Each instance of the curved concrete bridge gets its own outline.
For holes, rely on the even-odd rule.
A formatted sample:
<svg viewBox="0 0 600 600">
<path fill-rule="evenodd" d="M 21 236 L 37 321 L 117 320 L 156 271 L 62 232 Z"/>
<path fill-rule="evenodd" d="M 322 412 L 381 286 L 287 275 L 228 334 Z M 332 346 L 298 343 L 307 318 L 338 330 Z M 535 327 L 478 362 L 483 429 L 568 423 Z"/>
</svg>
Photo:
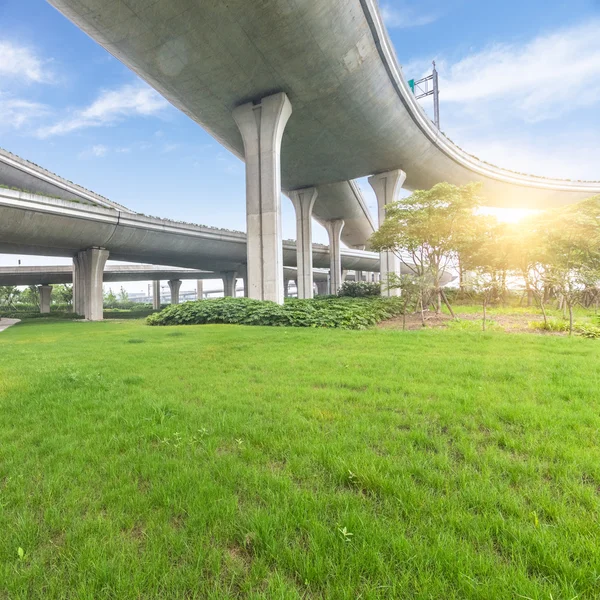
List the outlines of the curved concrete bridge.
<svg viewBox="0 0 600 600">
<path fill-rule="evenodd" d="M 437 130 L 412 96 L 395 55 L 375 0 L 306 0 L 220 1 L 174 0 L 48 0 L 77 25 L 246 162 L 249 285 L 251 297 L 282 301 L 283 289 L 279 192 L 282 187 L 290 193 L 298 214 L 298 244 L 301 296 L 310 296 L 308 281 L 311 267 L 310 214 L 326 223 L 332 249 L 342 240 L 350 246 L 365 246 L 372 228 L 359 198 L 347 192 L 353 179 L 369 175 L 378 200 L 380 217 L 403 185 L 410 190 L 427 188 L 441 181 L 459 184 L 480 180 L 488 206 L 545 208 L 578 201 L 600 192 L 600 183 L 570 182 L 514 173 L 488 164 L 465 153 Z M 400 268 L 393 255 L 382 256 L 382 275 Z"/>
</svg>

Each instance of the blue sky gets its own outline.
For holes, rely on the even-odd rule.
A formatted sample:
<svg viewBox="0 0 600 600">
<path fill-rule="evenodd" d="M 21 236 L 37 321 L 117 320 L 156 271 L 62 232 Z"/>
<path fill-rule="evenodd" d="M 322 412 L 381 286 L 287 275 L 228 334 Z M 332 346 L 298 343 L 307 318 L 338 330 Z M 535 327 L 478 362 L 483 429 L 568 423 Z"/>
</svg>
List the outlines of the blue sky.
<svg viewBox="0 0 600 600">
<path fill-rule="evenodd" d="M 142 213 L 232 229 L 245 230 L 244 165 L 195 124 L 140 82 L 133 74 L 43 0 L 0 0 L 0 146 Z M 426 74 L 435 58 L 440 73 L 442 130 L 465 150 L 491 163 L 529 173 L 575 179 L 600 179 L 600 2 L 596 0 L 485 0 L 382 0 L 381 6 L 406 79 Z M 289 200 L 283 199 L 283 225 L 285 238 L 295 237 L 293 209 Z M 326 241 L 324 230 L 315 224 L 314 241 Z M 362 182 L 370 207 L 376 207 L 370 189 Z M 0 264 L 14 264 L 14 257 L 0 257 Z"/>
</svg>

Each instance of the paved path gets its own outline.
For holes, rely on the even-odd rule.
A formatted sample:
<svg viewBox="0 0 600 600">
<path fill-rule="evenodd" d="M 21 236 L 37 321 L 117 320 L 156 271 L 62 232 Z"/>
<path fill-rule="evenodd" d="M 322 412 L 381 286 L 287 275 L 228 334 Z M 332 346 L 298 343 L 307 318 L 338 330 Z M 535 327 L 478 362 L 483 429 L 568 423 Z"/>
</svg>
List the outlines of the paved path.
<svg viewBox="0 0 600 600">
<path fill-rule="evenodd" d="M 20 319 L 0 318 L 0 332 L 4 331 L 7 328 L 20 322 Z"/>
</svg>

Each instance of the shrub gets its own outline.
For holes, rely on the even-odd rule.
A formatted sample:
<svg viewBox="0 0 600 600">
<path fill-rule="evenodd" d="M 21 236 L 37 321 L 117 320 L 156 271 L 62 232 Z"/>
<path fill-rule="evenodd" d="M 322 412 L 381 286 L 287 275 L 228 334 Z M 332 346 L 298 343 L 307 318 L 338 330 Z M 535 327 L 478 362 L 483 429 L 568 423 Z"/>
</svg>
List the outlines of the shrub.
<svg viewBox="0 0 600 600">
<path fill-rule="evenodd" d="M 272 326 L 315 327 L 353 329 L 365 329 L 401 313 L 402 305 L 396 298 L 366 298 L 362 299 L 329 297 L 331 298 L 308 300 L 288 299 L 284 305 L 245 298 L 222 298 L 188 302 L 178 305 L 171 305 L 160 312 L 149 316 L 146 321 L 150 325 L 175 325 L 215 323 Z"/>
<path fill-rule="evenodd" d="M 379 283 L 366 282 L 360 281 L 345 281 L 340 288 L 337 295 L 340 297 L 351 297 L 355 298 L 380 296 L 381 292 L 381 287 Z"/>
<path fill-rule="evenodd" d="M 554 319 L 549 319 L 547 323 L 541 322 L 533 322 L 529 323 L 530 328 L 546 331 L 558 332 L 565 333 L 569 333 L 569 325 L 568 321 L 561 321 Z M 600 326 L 589 323 L 576 323 L 574 326 L 574 333 L 583 337 L 591 339 L 600 339 Z"/>
</svg>

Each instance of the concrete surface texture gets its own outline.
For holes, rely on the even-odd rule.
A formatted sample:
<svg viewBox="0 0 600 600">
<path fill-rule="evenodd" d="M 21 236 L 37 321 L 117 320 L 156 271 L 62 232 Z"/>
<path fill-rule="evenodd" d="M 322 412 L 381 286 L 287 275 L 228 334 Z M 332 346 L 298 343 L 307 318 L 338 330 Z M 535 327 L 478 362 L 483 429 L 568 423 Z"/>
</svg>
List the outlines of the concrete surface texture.
<svg viewBox="0 0 600 600">
<path fill-rule="evenodd" d="M 132 212 L 124 207 L 61 177 L 33 163 L 0 148 L 0 185 L 51 197 L 55 197 L 80 203 L 111 208 L 117 208 L 125 212 Z"/>
<path fill-rule="evenodd" d="M 73 306 L 76 313 L 84 316 L 86 320 L 94 321 L 103 319 L 103 269 L 110 253 L 105 249 L 92 247 L 81 251 L 76 254 L 73 260 Z"/>
<path fill-rule="evenodd" d="M 87 205 L 6 189 L 0 188 L 0 253 L 71 257 L 81 250 L 90 247 L 106 248 L 110 253 L 111 259 L 139 263 L 167 265 L 212 272 L 237 271 L 240 277 L 246 277 L 246 233 L 238 232 L 126 213 L 115 209 Z M 343 248 L 341 258 L 343 267 L 352 270 L 379 271 L 379 257 L 375 253 Z M 329 268 L 329 247 L 315 244 L 312 249 L 315 268 Z M 292 241 L 282 241 L 283 265 L 296 267 L 296 244 Z"/>
<path fill-rule="evenodd" d="M 16 319 L 6 318 L 0 317 L 0 332 L 1 332 L 14 325 L 20 322 L 20 319 Z"/>
<path fill-rule="evenodd" d="M 111 265 L 105 267 L 103 274 L 104 283 L 111 282 L 152 281 L 157 285 L 161 280 L 180 279 L 184 280 L 196 279 L 199 295 L 204 292 L 202 284 L 204 280 L 213 280 L 222 279 L 222 273 L 148 265 L 129 265 L 117 266 Z M 0 267 L 0 285 L 42 285 L 46 282 L 54 284 L 67 284 L 73 282 L 73 266 L 63 265 L 39 266 Z M 284 267 L 284 277 L 289 281 L 297 281 L 299 276 L 296 269 L 292 267 Z M 329 274 L 328 270 L 313 270 L 313 280 L 318 281 L 328 281 Z"/>
<path fill-rule="evenodd" d="M 372 176 L 368 180 L 376 195 L 378 207 L 378 219 L 380 225 L 385 219 L 387 206 L 399 199 L 398 194 L 406 178 L 406 174 L 400 170 L 391 171 Z M 384 251 L 380 253 L 380 275 L 382 283 L 382 295 L 390 297 L 400 295 L 400 290 L 396 288 L 392 288 L 388 287 L 387 283 L 393 283 L 390 279 L 391 276 L 400 274 L 400 261 L 398 256 L 392 252 L 388 251 Z"/>
<path fill-rule="evenodd" d="M 52 290 L 52 286 L 48 285 L 39 285 L 38 290 L 40 301 L 40 312 L 44 314 L 46 313 L 50 313 L 51 296 Z"/>
<path fill-rule="evenodd" d="M 298 290 L 298 297 L 308 299 L 313 297 L 313 269 L 312 246 L 312 213 L 314 205 L 318 195 L 317 189 L 313 187 L 291 192 L 289 196 L 294 206 L 296 215 L 297 282 Z"/>
<path fill-rule="evenodd" d="M 280 154 L 283 132 L 292 112 L 292 107 L 285 93 L 278 93 L 261 99 L 260 103 L 246 103 L 233 109 L 233 117 L 243 138 L 246 167 L 247 258 L 247 270 L 249 286 L 248 294 L 251 299 L 268 300 L 283 303 L 283 265 L 281 211 Z"/>
<path fill-rule="evenodd" d="M 175 279 L 167 281 L 170 289 L 171 299 L 171 304 L 179 304 L 179 296 L 180 290 L 182 283 L 182 279 Z"/>
<path fill-rule="evenodd" d="M 375 0 L 317 1 L 292 2 L 288 0 L 201 2 L 190 0 L 142 2 L 136 0 L 48 0 L 59 10 L 239 157 L 244 157 L 244 143 L 233 116 L 235 108 L 279 92 L 285 93 L 294 109 L 281 140 L 281 180 L 283 189 L 290 190 L 316 186 L 319 193 L 314 212 L 329 199 L 320 186 L 399 169 L 407 174 L 405 186 L 408 190 L 425 189 L 441 181 L 460 184 L 480 180 L 488 206 L 544 208 L 575 202 L 600 192 L 600 183 L 573 182 L 520 174 L 489 165 L 458 148 L 433 125 L 411 93 L 391 45 Z M 365 243 L 366 239 L 353 241 L 350 245 Z M 346 218 L 343 213 L 330 218 Z"/>
<path fill-rule="evenodd" d="M 341 234 L 345 224 L 344 219 L 334 219 L 327 222 L 326 227 L 329 238 L 330 256 L 330 294 L 336 294 L 341 286 L 343 281 L 342 271 L 341 250 Z"/>
</svg>

